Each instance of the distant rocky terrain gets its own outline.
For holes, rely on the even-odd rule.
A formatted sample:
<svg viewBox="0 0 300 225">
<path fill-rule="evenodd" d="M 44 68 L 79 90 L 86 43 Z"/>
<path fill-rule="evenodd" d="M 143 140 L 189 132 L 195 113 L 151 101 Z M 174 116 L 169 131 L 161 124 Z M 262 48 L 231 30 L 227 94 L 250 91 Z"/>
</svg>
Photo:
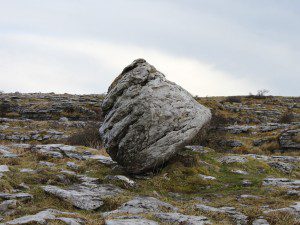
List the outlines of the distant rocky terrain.
<svg viewBox="0 0 300 225">
<path fill-rule="evenodd" d="M 2 224 L 105 224 L 109 225 L 144 224 L 185 224 L 189 225 L 208 224 L 250 224 L 257 225 L 276 224 L 285 225 L 300 224 L 300 133 L 300 97 L 247 96 L 194 98 L 212 111 L 213 117 L 205 140 L 200 138 L 188 146 L 184 146 L 164 165 L 156 171 L 149 171 L 145 174 L 130 175 L 106 153 L 99 139 L 98 130 L 104 119 L 100 107 L 105 96 L 101 95 L 79 95 L 44 93 L 25 94 L 17 93 L 1 93 L 0 98 L 0 217 Z"/>
</svg>

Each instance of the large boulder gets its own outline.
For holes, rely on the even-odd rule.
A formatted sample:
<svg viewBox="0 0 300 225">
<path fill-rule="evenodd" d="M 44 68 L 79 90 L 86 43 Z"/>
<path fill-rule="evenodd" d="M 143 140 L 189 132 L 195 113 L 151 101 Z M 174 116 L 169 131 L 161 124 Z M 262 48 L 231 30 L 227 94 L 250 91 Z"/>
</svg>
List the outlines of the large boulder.
<svg viewBox="0 0 300 225">
<path fill-rule="evenodd" d="M 162 73 L 157 70 L 143 59 L 137 59 L 133 63 L 126 67 L 123 71 L 114 81 L 108 89 L 108 93 L 102 104 L 102 108 L 104 117 L 104 121 L 100 129 L 100 133 L 106 149 L 110 156 L 121 165 L 130 173 L 141 173 L 159 167 L 169 159 L 185 145 L 189 143 L 198 135 L 202 133 L 204 127 L 211 119 L 211 111 L 197 102 L 186 90 L 172 82 L 168 81 Z"/>
</svg>

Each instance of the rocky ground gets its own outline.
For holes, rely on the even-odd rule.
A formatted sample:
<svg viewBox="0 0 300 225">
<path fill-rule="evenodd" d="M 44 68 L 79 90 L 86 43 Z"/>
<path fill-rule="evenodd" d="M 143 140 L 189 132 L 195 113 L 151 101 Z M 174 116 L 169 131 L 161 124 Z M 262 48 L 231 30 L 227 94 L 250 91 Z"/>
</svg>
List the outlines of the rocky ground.
<svg viewBox="0 0 300 225">
<path fill-rule="evenodd" d="M 145 175 L 130 176 L 107 155 L 98 138 L 97 128 L 101 122 L 100 106 L 103 96 L 99 95 L 89 95 L 25 94 L 16 93 L 12 94 L 0 94 L 0 218 L 2 224 L 104 224 L 111 225 L 142 224 L 146 225 L 163 224 L 251 224 L 255 225 L 278 224 L 285 225 L 300 224 L 300 133 L 300 98 L 247 96 L 243 97 L 218 97 L 196 98 L 200 103 L 210 108 L 214 116 L 205 142 L 201 138 L 201 144 L 187 146 L 166 165 L 159 170 Z"/>
</svg>

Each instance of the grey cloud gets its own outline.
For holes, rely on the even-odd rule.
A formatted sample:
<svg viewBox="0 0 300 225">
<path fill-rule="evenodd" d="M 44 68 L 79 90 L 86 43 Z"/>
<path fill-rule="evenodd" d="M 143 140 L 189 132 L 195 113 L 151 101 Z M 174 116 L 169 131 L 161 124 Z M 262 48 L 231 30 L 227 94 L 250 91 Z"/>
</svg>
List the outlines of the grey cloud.
<svg viewBox="0 0 300 225">
<path fill-rule="evenodd" d="M 300 95 L 298 87 L 300 67 L 298 60 L 300 56 L 300 30 L 300 16 L 296 9 L 300 7 L 300 1 L 284 1 L 250 0 L 246 1 L 222 0 L 189 0 L 185 1 L 175 0 L 156 0 L 152 1 L 140 0 L 114 0 L 110 1 L 82 0 L 65 0 L 41 1 L 35 0 L 13 0 L 11 1 L 3 1 L 0 11 L 0 33 L 23 33 L 73 38 L 82 38 L 113 42 L 125 45 L 132 45 L 159 50 L 175 56 L 192 58 L 204 62 L 214 64 L 216 68 L 230 74 L 237 79 L 241 77 L 259 83 L 267 83 L 273 94 L 288 95 Z M 79 70 L 80 58 L 76 66 Z M 99 67 L 95 65 L 96 69 L 92 73 L 98 71 Z M 0 52 L 3 46 L 0 42 Z M 83 65 L 81 68 L 90 68 Z"/>
</svg>

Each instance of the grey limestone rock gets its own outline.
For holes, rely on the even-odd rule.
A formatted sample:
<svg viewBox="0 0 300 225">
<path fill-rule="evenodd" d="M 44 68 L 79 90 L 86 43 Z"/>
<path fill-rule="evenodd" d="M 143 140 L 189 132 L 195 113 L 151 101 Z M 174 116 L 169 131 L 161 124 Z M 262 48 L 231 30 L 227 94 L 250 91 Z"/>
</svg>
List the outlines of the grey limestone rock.
<svg viewBox="0 0 300 225">
<path fill-rule="evenodd" d="M 8 166 L 6 165 L 0 165 L 0 171 L 1 173 L 5 172 L 9 172 L 10 171 Z"/>
<path fill-rule="evenodd" d="M 114 219 L 110 220 L 106 220 L 105 222 L 105 225 L 158 225 L 158 223 L 154 221 L 146 219 Z"/>
<path fill-rule="evenodd" d="M 251 131 L 251 130 L 256 128 L 256 126 L 242 125 L 231 125 L 233 126 L 228 126 L 223 128 L 223 130 L 225 130 L 229 132 L 234 134 L 247 133 Z"/>
<path fill-rule="evenodd" d="M 30 215 L 22 217 L 6 222 L 5 224 L 11 225 L 16 224 L 48 224 L 48 221 L 52 220 L 56 220 L 64 222 L 65 224 L 74 225 L 81 225 L 86 224 L 84 220 L 80 218 L 77 218 L 67 217 L 67 215 L 75 215 L 77 214 L 67 212 L 63 212 L 56 210 L 52 209 L 48 209 L 43 211 L 42 211 L 34 215 Z M 61 215 L 66 215 L 66 217 L 61 217 Z"/>
<path fill-rule="evenodd" d="M 76 146 L 73 146 L 61 144 L 48 144 L 44 145 L 37 145 L 32 147 L 32 150 L 41 154 L 44 155 L 55 158 L 72 158 L 80 160 L 83 160 L 84 158 L 82 154 L 78 152 Z"/>
<path fill-rule="evenodd" d="M 204 180 L 216 180 L 216 177 L 204 175 L 203 174 L 199 174 L 199 178 L 200 177 Z"/>
<path fill-rule="evenodd" d="M 116 78 L 109 88 L 108 93 L 102 104 L 102 110 L 105 117 L 104 121 L 100 129 L 100 133 L 106 149 L 112 158 L 125 168 L 128 172 L 135 173 L 141 173 L 148 170 L 155 169 L 172 157 L 182 148 L 194 139 L 196 135 L 201 135 L 203 128 L 211 119 L 211 111 L 197 102 L 192 95 L 182 88 L 174 83 L 167 80 L 164 75 L 157 70 L 143 59 L 138 59 L 124 69 L 122 73 Z"/>
<path fill-rule="evenodd" d="M 234 207 L 223 207 L 217 208 L 201 204 L 198 204 L 194 207 L 196 207 L 196 209 L 206 212 L 210 212 L 221 213 L 227 214 L 230 217 L 235 221 L 237 225 L 246 225 L 248 222 L 248 217 L 235 209 Z"/>
<path fill-rule="evenodd" d="M 75 163 L 70 161 L 68 162 L 67 163 L 67 167 L 69 167 L 71 169 L 78 170 L 79 168 L 79 166 Z"/>
<path fill-rule="evenodd" d="M 0 211 L 1 213 L 4 212 L 8 211 L 11 207 L 12 208 L 16 207 L 17 203 L 17 200 L 13 200 L 15 199 L 11 200 L 6 200 L 0 203 Z"/>
<path fill-rule="evenodd" d="M 161 220 L 165 222 L 167 222 L 171 224 L 177 224 L 194 225 L 204 225 L 211 224 L 207 218 L 207 217 L 202 216 L 198 216 L 186 215 L 179 213 L 158 213 L 154 216 Z"/>
<path fill-rule="evenodd" d="M 248 162 L 248 159 L 246 157 L 237 155 L 232 155 L 228 156 L 225 156 L 219 159 L 219 163 L 220 162 L 223 164 L 238 163 L 244 163 Z"/>
<path fill-rule="evenodd" d="M 107 156 L 101 155 L 90 155 L 92 156 L 87 156 L 87 158 L 94 159 L 98 161 L 103 164 L 108 165 L 113 165 L 117 163 L 115 162 L 111 159 L 112 158 Z"/>
<path fill-rule="evenodd" d="M 254 220 L 252 224 L 253 225 L 269 225 L 268 221 L 262 218 L 260 218 L 255 220 Z"/>
<path fill-rule="evenodd" d="M 50 185 L 44 186 L 42 187 L 45 192 L 53 195 L 65 201 L 69 202 L 76 207 L 80 209 L 91 210 L 97 209 L 103 205 L 103 200 L 105 197 L 109 197 L 117 195 L 123 191 L 121 189 L 112 185 L 104 184 L 98 185 L 89 183 L 88 185 L 74 185 L 67 189 L 63 189 L 59 187 Z"/>
<path fill-rule="evenodd" d="M 59 120 L 59 122 L 69 122 L 69 119 L 65 117 L 61 117 Z"/>
<path fill-rule="evenodd" d="M 234 169 L 230 171 L 233 173 L 242 175 L 246 175 L 250 174 L 246 171 L 238 169 Z"/>
<path fill-rule="evenodd" d="M 282 187 L 290 189 L 299 189 L 300 187 L 300 180 L 296 180 L 285 178 L 265 178 L 263 181 L 263 185 L 266 186 L 273 186 Z"/>
<path fill-rule="evenodd" d="M 109 175 L 105 177 L 106 179 L 111 180 L 116 180 L 122 182 L 127 186 L 130 187 L 134 187 L 136 184 L 136 182 L 125 176 L 121 175 Z"/>
<path fill-rule="evenodd" d="M 0 195 L 0 199 L 4 199 L 8 200 L 17 199 L 22 201 L 26 201 L 31 199 L 34 197 L 30 194 L 26 193 L 13 193 L 15 194 L 3 193 L 1 191 Z"/>
<path fill-rule="evenodd" d="M 148 197 L 138 196 L 122 205 L 117 209 L 112 211 L 101 214 L 105 217 L 110 216 L 116 214 L 138 214 L 156 212 L 160 212 L 163 210 L 161 209 L 168 210 L 173 211 L 173 212 L 178 210 L 177 208 L 169 204 L 170 203 L 163 202 L 153 197 Z"/>
<path fill-rule="evenodd" d="M 272 212 L 284 212 L 289 213 L 293 215 L 298 219 L 300 219 L 300 202 L 295 202 L 295 203 L 291 205 L 288 207 L 276 209 L 273 209 L 267 210 L 262 213 L 267 214 L 268 214 Z"/>
<path fill-rule="evenodd" d="M 268 163 L 270 166 L 275 168 L 283 172 L 288 174 L 291 173 L 294 168 L 294 166 L 288 163 L 275 161 L 276 162 L 270 162 Z"/>
<path fill-rule="evenodd" d="M 280 137 L 279 138 L 279 142 L 281 147 L 285 149 L 289 149 L 300 150 L 300 139 L 299 141 L 300 133 L 300 129 L 297 129 L 293 130 L 288 130 L 282 133 Z"/>
</svg>

